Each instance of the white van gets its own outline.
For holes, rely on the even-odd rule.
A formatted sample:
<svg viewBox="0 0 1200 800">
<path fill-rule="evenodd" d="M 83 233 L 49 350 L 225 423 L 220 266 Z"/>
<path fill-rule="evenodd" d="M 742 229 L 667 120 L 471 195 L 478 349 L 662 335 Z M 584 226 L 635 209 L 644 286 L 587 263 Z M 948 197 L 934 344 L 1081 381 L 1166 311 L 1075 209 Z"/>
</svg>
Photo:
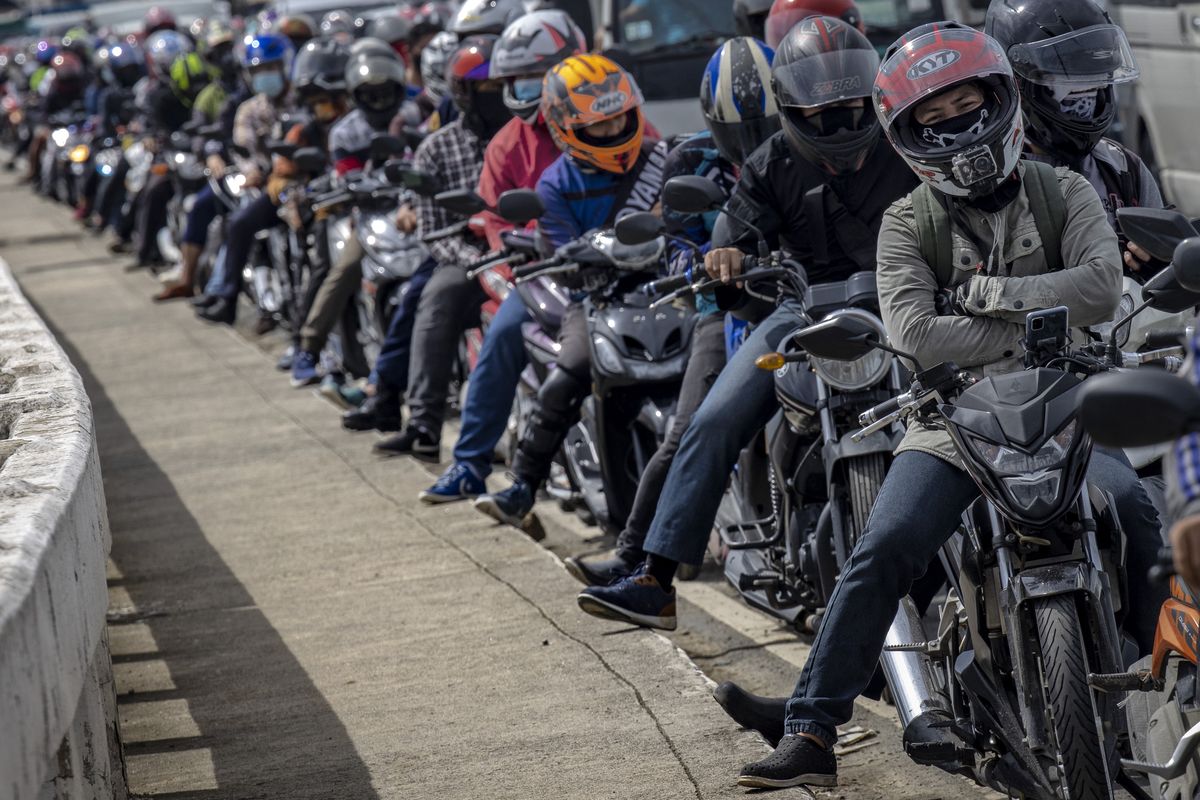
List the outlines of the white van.
<svg viewBox="0 0 1200 800">
<path fill-rule="evenodd" d="M 1175 0 L 1109 0 L 1109 12 L 1126 32 L 1140 69 L 1140 78 L 1136 83 L 1121 87 L 1120 110 L 1122 137 L 1127 145 L 1135 149 L 1149 165 L 1158 170 L 1165 196 L 1190 217 L 1200 217 L 1200 135 L 1196 132 L 1200 118 L 1200 2 L 1179 2 Z"/>
</svg>

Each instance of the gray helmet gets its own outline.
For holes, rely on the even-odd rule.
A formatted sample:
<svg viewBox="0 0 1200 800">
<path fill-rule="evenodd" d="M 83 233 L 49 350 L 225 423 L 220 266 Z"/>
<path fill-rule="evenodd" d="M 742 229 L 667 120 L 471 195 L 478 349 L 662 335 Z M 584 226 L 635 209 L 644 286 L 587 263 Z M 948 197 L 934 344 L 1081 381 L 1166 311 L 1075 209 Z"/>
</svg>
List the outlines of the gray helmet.
<svg viewBox="0 0 1200 800">
<path fill-rule="evenodd" d="M 442 31 L 433 37 L 420 54 L 420 73 L 426 92 L 433 98 L 439 101 L 448 95 L 449 91 L 446 69 L 450 58 L 458 48 L 458 36 L 450 31 Z"/>
<path fill-rule="evenodd" d="M 540 5 L 536 0 L 479 0 L 466 0 L 456 14 L 448 29 L 462 37 L 477 34 L 492 34 L 499 35 L 506 27 L 517 19 Z"/>
<path fill-rule="evenodd" d="M 393 46 L 399 43 L 406 43 L 412 28 L 412 24 L 398 13 L 392 12 L 376 18 L 367 29 L 367 36 L 381 40 Z"/>
<path fill-rule="evenodd" d="M 531 124 L 537 117 L 541 100 L 541 76 L 556 64 L 570 56 L 586 52 L 586 40 L 582 31 L 565 11 L 555 9 L 547 9 L 523 15 L 506 28 L 494 47 L 489 77 L 506 79 L 504 94 L 504 103 L 514 115 Z"/>
<path fill-rule="evenodd" d="M 405 72 L 403 64 L 391 48 L 387 47 L 386 54 L 374 49 L 352 54 L 346 68 L 346 87 L 356 105 L 364 114 L 372 126 L 378 129 L 385 128 L 399 109 L 405 97 Z"/>
<path fill-rule="evenodd" d="M 396 56 L 395 50 L 385 41 L 372 37 L 365 37 L 354 42 L 349 48 L 349 57 L 353 59 L 359 56 L 367 54 L 377 54 L 383 56 Z"/>
</svg>

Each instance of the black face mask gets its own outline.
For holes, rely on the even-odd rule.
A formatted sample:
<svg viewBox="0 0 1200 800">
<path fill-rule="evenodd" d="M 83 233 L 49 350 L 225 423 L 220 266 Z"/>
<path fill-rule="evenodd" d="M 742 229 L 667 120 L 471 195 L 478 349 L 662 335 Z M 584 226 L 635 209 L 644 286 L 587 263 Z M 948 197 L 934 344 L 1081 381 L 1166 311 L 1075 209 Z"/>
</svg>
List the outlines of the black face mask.
<svg viewBox="0 0 1200 800">
<path fill-rule="evenodd" d="M 464 125 L 483 139 L 489 139 L 497 133 L 513 116 L 504 102 L 502 92 L 498 91 L 488 91 L 472 93 L 470 112 L 464 115 Z"/>
<path fill-rule="evenodd" d="M 929 146 L 934 148 L 965 147 L 977 141 L 994 118 L 996 103 L 994 98 L 989 98 L 978 108 L 973 111 L 928 125 L 920 126 L 919 133 L 921 140 Z"/>
<path fill-rule="evenodd" d="M 834 106 L 823 110 L 809 119 L 809 123 L 823 135 L 828 136 L 843 130 L 852 131 L 857 130 L 864 114 L 865 109 L 861 106 L 856 107 L 842 106 Z"/>
</svg>

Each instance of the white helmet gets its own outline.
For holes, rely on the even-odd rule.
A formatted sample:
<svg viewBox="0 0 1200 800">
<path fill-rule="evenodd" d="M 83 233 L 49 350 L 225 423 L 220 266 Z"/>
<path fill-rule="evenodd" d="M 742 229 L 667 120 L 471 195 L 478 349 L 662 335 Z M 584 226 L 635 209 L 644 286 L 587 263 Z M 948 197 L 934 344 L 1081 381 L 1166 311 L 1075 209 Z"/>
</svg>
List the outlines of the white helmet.
<svg viewBox="0 0 1200 800">
<path fill-rule="evenodd" d="M 475 34 L 492 34 L 499 35 L 512 22 L 540 5 L 536 0 L 466 0 L 456 14 L 448 29 L 462 37 Z"/>
<path fill-rule="evenodd" d="M 539 114 L 542 91 L 542 76 L 552 67 L 568 57 L 586 52 L 587 46 L 584 34 L 567 13 L 556 8 L 529 13 L 520 17 L 506 28 L 494 47 L 489 77 L 506 79 L 503 94 L 505 104 L 514 115 L 531 125 Z"/>
</svg>

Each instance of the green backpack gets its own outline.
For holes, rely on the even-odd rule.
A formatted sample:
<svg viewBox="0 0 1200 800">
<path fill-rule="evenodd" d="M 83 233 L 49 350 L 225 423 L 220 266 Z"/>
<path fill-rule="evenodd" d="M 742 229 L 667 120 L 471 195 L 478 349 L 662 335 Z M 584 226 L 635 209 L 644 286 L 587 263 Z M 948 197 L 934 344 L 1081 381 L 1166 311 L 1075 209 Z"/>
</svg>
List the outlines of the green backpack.
<svg viewBox="0 0 1200 800">
<path fill-rule="evenodd" d="M 1062 269 L 1061 241 L 1066 218 L 1065 202 L 1054 167 L 1042 162 L 1025 160 L 1023 184 L 1042 244 L 1048 272 Z M 928 184 L 923 183 L 911 193 L 921 255 L 933 269 L 939 287 L 950 287 L 955 271 L 952 261 L 953 242 L 951 234 L 951 223 L 947 209 Z"/>
</svg>

